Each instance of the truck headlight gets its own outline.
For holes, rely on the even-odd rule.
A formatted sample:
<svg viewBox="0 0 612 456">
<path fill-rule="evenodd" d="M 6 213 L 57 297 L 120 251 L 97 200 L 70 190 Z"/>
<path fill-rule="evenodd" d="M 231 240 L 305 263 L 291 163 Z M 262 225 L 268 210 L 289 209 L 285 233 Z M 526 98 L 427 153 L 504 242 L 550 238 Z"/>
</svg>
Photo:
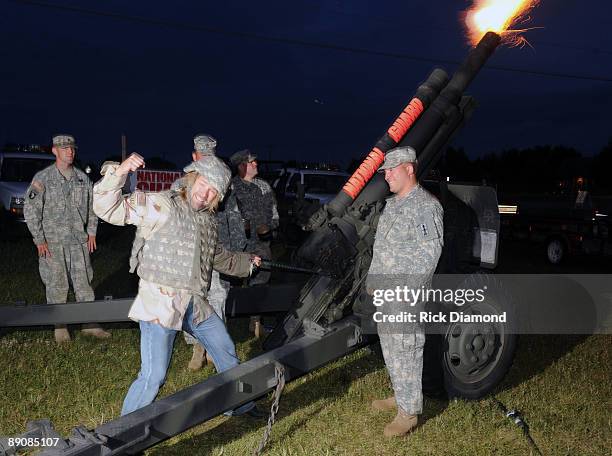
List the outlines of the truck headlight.
<svg viewBox="0 0 612 456">
<path fill-rule="evenodd" d="M 10 207 L 12 208 L 23 207 L 25 200 L 25 198 L 23 197 L 11 197 L 10 203 Z"/>
<path fill-rule="evenodd" d="M 17 218 L 22 219 L 23 217 L 23 210 L 25 199 L 22 197 L 11 197 L 10 204 L 10 213 L 17 217 Z"/>
</svg>

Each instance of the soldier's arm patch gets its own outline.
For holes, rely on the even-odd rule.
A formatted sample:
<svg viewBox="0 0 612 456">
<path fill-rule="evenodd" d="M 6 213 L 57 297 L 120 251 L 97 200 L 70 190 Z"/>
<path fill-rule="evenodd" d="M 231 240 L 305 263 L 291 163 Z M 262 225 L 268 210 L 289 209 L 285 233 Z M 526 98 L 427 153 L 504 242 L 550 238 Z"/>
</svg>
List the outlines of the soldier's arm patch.
<svg viewBox="0 0 612 456">
<path fill-rule="evenodd" d="M 424 240 L 432 240 L 436 239 L 440 237 L 434 219 L 432 212 L 428 210 L 423 213 L 418 215 L 415 221 L 415 227 L 416 231 L 417 239 Z"/>
<path fill-rule="evenodd" d="M 35 180 L 31 182 L 30 188 L 28 194 L 28 198 L 30 199 L 34 199 L 38 195 L 44 192 L 44 184 L 39 181 Z"/>
</svg>

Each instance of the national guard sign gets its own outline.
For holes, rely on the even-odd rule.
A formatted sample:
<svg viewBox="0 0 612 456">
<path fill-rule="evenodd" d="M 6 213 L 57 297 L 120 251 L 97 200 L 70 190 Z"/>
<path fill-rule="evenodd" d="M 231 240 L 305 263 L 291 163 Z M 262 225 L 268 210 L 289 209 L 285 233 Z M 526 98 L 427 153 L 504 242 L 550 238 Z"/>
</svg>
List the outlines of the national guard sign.
<svg viewBox="0 0 612 456">
<path fill-rule="evenodd" d="M 170 189 L 173 182 L 182 176 L 183 172 L 178 171 L 158 170 L 140 169 L 130 175 L 130 191 L 139 190 L 152 192 L 156 192 Z"/>
</svg>

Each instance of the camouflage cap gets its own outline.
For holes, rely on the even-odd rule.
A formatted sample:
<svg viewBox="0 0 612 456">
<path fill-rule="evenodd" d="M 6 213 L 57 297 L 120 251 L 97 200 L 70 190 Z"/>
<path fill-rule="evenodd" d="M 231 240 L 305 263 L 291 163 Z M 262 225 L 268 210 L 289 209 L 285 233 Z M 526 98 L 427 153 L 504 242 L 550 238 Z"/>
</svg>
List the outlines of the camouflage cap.
<svg viewBox="0 0 612 456">
<path fill-rule="evenodd" d="M 72 147 L 77 148 L 74 137 L 72 135 L 64 134 L 58 134 L 53 136 L 52 141 L 52 145 L 56 147 Z"/>
<path fill-rule="evenodd" d="M 250 162 L 257 159 L 256 155 L 251 153 L 250 149 L 245 149 L 237 152 L 233 154 L 230 158 L 230 162 L 233 166 L 237 166 L 242 163 Z"/>
<path fill-rule="evenodd" d="M 416 156 L 416 151 L 411 147 L 408 146 L 404 147 L 399 147 L 392 149 L 385 154 L 385 159 L 383 164 L 378 170 L 379 173 L 387 169 L 393 168 L 403 163 L 409 162 L 413 163 L 417 161 Z"/>
<path fill-rule="evenodd" d="M 193 171 L 206 178 L 209 184 L 213 186 L 218 192 L 221 199 L 222 199 L 229 185 L 231 177 L 231 172 L 227 165 L 221 160 L 215 156 L 208 155 L 197 161 L 193 162 L 184 168 L 185 173 Z"/>
<path fill-rule="evenodd" d="M 198 134 L 193 138 L 194 144 L 194 150 L 199 153 L 209 155 L 215 155 L 217 142 L 216 139 L 209 135 L 205 134 Z"/>
</svg>

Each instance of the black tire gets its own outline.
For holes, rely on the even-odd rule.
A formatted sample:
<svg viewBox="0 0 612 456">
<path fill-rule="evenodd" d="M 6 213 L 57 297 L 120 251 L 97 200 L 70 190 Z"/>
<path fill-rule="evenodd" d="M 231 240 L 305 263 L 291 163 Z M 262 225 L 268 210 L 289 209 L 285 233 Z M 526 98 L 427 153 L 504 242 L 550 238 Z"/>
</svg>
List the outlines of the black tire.
<svg viewBox="0 0 612 456">
<path fill-rule="evenodd" d="M 468 399 L 478 399 L 485 396 L 495 388 L 506 375 L 512 364 L 518 341 L 518 337 L 510 326 L 499 323 L 458 323 L 448 323 L 441 345 L 442 368 L 444 379 L 444 387 L 449 397 L 460 397 Z M 513 323 L 515 313 L 511 298 L 504 290 L 499 281 L 493 275 L 477 274 L 469 278 L 460 288 L 477 290 L 486 287 L 485 298 L 482 303 L 475 303 L 460 309 L 465 314 L 486 314 L 506 312 L 508 321 Z"/>
<path fill-rule="evenodd" d="M 557 265 L 561 263 L 566 256 L 567 248 L 565 242 L 560 237 L 555 237 L 548 240 L 546 248 L 547 259 L 550 264 Z"/>
</svg>

